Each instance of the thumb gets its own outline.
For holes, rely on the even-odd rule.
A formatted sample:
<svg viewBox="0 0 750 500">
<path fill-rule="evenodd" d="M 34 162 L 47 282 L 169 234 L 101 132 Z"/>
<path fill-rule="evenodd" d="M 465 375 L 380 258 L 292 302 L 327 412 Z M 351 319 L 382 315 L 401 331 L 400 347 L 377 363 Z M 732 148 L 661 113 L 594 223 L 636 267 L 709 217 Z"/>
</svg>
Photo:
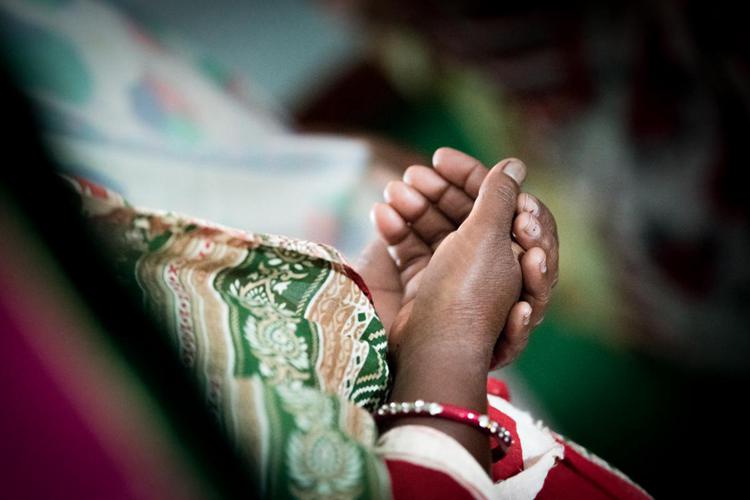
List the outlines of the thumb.
<svg viewBox="0 0 750 500">
<path fill-rule="evenodd" d="M 480 227 L 483 232 L 496 231 L 498 235 L 510 237 L 511 229 L 515 211 L 517 197 L 522 183 L 526 175 L 526 166 L 519 160 L 512 158 L 501 162 L 491 169 L 483 181 L 477 198 L 471 212 L 464 223 L 467 230 Z"/>
</svg>

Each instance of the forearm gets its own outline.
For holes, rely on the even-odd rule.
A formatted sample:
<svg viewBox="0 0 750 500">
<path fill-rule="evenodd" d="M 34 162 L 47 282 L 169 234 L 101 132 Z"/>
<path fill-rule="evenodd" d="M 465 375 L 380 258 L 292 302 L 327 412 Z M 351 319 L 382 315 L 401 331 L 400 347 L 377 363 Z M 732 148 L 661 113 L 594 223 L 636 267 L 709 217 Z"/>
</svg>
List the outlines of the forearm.
<svg viewBox="0 0 750 500">
<path fill-rule="evenodd" d="M 443 403 L 459 406 L 484 414 L 487 410 L 486 382 L 489 362 L 488 353 L 475 352 L 453 345 L 451 346 L 434 346 L 417 348 L 401 352 L 395 365 L 396 371 L 391 401 L 402 402 L 410 402 L 420 399 L 425 401 Z M 468 425 L 437 418 L 415 417 L 407 417 L 391 421 L 390 426 L 419 424 L 429 426 L 448 434 L 464 446 L 485 470 L 490 470 L 490 449 L 488 436 L 479 430 Z"/>
</svg>

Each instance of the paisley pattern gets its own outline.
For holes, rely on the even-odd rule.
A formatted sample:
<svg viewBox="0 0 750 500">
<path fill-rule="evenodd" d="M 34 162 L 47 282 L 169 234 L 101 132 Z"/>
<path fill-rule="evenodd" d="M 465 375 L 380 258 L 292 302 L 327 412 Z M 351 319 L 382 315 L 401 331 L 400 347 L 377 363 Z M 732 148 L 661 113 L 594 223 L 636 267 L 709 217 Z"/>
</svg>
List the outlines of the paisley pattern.
<svg viewBox="0 0 750 500">
<path fill-rule="evenodd" d="M 369 411 L 384 401 L 389 380 L 384 329 L 366 292 L 356 283 L 355 274 L 333 248 L 277 236 L 249 234 L 168 213 L 148 212 L 129 207 L 119 195 L 82 180 L 68 179 L 83 199 L 83 211 L 112 248 L 122 278 L 137 286 L 149 311 L 165 326 L 182 360 L 202 383 L 208 405 L 227 432 L 249 458 L 264 490 L 256 493 L 275 498 L 376 498 L 389 496 L 388 476 L 383 464 L 372 452 L 377 432 Z"/>
</svg>

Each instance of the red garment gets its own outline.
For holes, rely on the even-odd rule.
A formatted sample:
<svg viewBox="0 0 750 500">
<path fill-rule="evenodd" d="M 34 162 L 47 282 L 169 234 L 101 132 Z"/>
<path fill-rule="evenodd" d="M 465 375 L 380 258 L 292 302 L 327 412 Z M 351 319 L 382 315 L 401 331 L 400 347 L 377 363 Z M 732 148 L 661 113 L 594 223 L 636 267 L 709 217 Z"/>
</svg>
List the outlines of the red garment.
<svg viewBox="0 0 750 500">
<path fill-rule="evenodd" d="M 507 410 L 516 415 L 521 415 L 518 421 L 490 403 L 488 412 L 490 417 L 498 422 L 511 432 L 513 444 L 507 454 L 495 461 L 492 466 L 492 482 L 486 481 L 484 485 L 478 483 L 473 495 L 465 486 L 477 484 L 477 476 L 471 481 L 471 474 L 457 466 L 455 471 L 435 465 L 428 467 L 404 460 L 386 459 L 391 478 L 394 499 L 433 498 L 475 498 L 478 491 L 489 498 L 503 498 L 505 494 L 514 498 L 528 494 L 528 498 L 557 499 L 622 499 L 633 500 L 647 499 L 651 497 L 618 471 L 577 445 L 568 442 L 521 413 L 514 409 Z M 556 462 L 548 462 L 551 467 L 540 475 L 537 469 L 526 483 L 529 487 L 503 489 L 502 483 L 511 478 L 518 479 L 526 470 L 525 463 L 530 468 L 538 467 L 538 453 L 545 443 L 558 450 Z M 509 398 L 507 386 L 501 381 L 490 379 L 487 387 L 488 395 L 502 397 L 506 402 Z M 543 436 L 534 443 L 534 434 Z"/>
<path fill-rule="evenodd" d="M 565 459 L 551 470 L 538 497 L 539 499 L 570 500 L 584 499 L 609 499 L 613 498 L 638 500 L 650 497 L 641 489 L 602 464 L 598 464 L 586 457 L 567 443 L 563 442 L 565 446 Z"/>
<path fill-rule="evenodd" d="M 416 499 L 421 498 L 438 500 L 443 499 L 469 499 L 473 498 L 469 492 L 447 474 L 404 461 L 396 460 L 387 460 L 386 462 L 391 478 L 391 487 L 394 500 L 403 499 Z"/>
</svg>

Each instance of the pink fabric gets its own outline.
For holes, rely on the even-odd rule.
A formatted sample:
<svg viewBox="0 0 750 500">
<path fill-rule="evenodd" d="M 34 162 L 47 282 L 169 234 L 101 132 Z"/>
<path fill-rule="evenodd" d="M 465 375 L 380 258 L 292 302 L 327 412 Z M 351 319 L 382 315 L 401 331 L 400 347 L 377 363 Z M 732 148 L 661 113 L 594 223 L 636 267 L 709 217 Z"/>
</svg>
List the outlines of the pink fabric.
<svg viewBox="0 0 750 500">
<path fill-rule="evenodd" d="M 107 452 L 80 416 L 78 411 L 24 338 L 24 334 L 14 322 L 10 310 L 17 314 L 32 314 L 37 317 L 39 327 L 53 330 L 55 325 L 45 324 L 44 315 L 37 311 L 25 311 L 23 301 L 3 285 L 4 292 L 0 292 L 0 391 L 4 398 L 3 410 L 0 414 L 0 427 L 3 433 L 3 443 L 0 454 L 0 467 L 3 477 L 2 496 L 6 498 L 39 498 L 116 499 L 132 498 L 132 492 L 118 465 Z"/>
</svg>

